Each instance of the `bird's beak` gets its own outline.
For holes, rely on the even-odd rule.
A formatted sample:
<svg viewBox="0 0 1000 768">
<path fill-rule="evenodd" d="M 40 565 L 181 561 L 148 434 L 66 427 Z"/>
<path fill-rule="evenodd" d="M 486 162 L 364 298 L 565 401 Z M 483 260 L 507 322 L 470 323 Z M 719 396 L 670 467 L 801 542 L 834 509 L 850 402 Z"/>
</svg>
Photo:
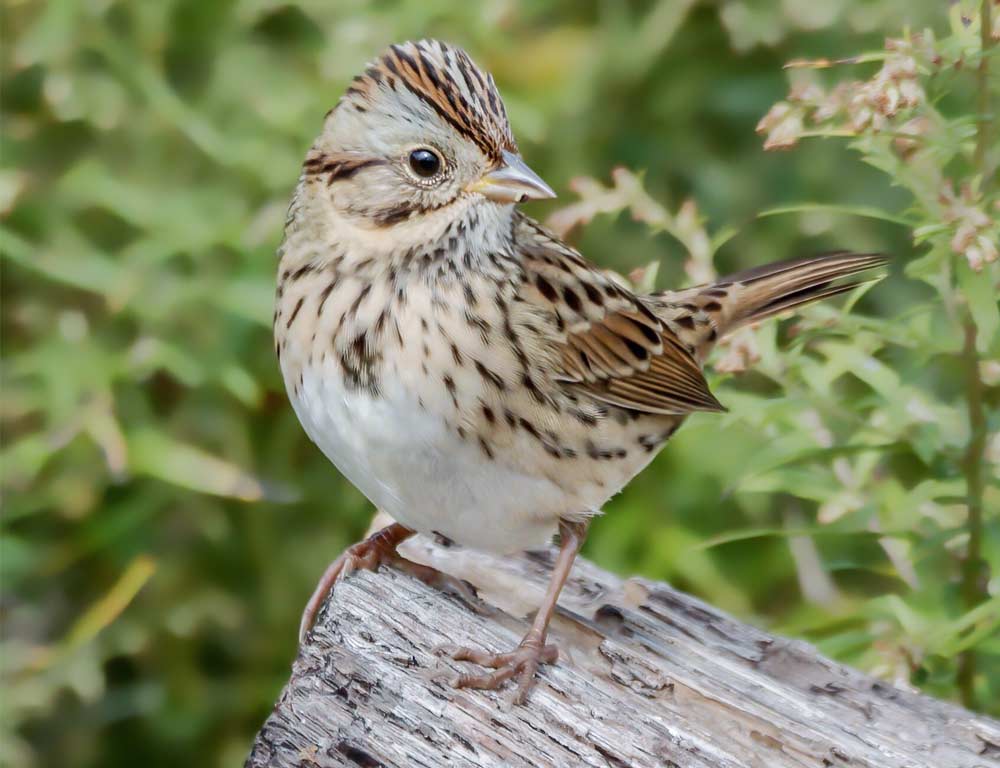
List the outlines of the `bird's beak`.
<svg viewBox="0 0 1000 768">
<path fill-rule="evenodd" d="M 468 191 L 480 193 L 491 200 L 502 203 L 518 203 L 533 199 L 549 199 L 557 197 L 555 193 L 516 153 L 502 151 L 503 164 L 498 168 L 487 173 L 467 187 Z"/>
</svg>

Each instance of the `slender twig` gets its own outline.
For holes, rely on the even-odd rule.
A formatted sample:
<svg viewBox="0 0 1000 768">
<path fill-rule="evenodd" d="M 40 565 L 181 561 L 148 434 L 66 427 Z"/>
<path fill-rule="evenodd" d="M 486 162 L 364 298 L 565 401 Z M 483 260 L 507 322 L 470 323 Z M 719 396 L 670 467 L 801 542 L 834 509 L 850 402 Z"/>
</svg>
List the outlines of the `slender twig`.
<svg viewBox="0 0 1000 768">
<path fill-rule="evenodd" d="M 995 42 L 992 36 L 992 0 L 981 0 L 980 23 L 980 34 L 982 55 L 977 72 L 978 109 L 977 130 L 977 140 L 974 158 L 976 170 L 983 173 L 982 183 L 984 195 L 993 174 L 988 173 L 987 165 L 989 161 L 988 153 L 991 148 L 993 121 L 989 75 L 990 52 Z"/>
<path fill-rule="evenodd" d="M 965 365 L 967 401 L 970 427 L 970 436 L 963 462 L 963 470 L 966 481 L 967 524 L 969 537 L 967 549 L 962 566 L 962 595 L 966 610 L 970 610 L 987 598 L 981 563 L 984 488 L 983 469 L 986 440 L 986 422 L 983 404 L 983 387 L 979 370 L 979 358 L 976 347 L 977 328 L 971 315 L 967 310 L 964 322 L 963 360 Z M 980 20 L 981 26 L 982 56 L 977 74 L 978 104 L 977 142 L 975 155 L 976 169 L 983 172 L 983 185 L 988 182 L 986 170 L 992 130 L 992 119 L 989 83 L 989 51 L 993 44 L 991 14 L 993 0 L 982 0 Z M 975 707 L 975 682 L 977 660 L 974 648 L 969 648 L 960 657 L 956 680 L 963 704 L 969 708 Z"/>
<path fill-rule="evenodd" d="M 966 481 L 966 492 L 968 543 L 962 566 L 962 595 L 966 610 L 971 610 L 988 597 L 982 571 L 983 496 L 984 492 L 983 467 L 986 438 L 986 424 L 982 394 L 983 387 L 979 373 L 979 361 L 976 345 L 977 328 L 971 317 L 967 317 L 964 323 L 964 335 L 963 356 L 966 369 L 967 389 L 966 394 L 970 426 L 970 436 L 963 461 L 963 470 Z M 975 703 L 974 682 L 977 664 L 975 650 L 970 648 L 960 655 L 956 681 L 964 706 L 974 708 Z"/>
</svg>

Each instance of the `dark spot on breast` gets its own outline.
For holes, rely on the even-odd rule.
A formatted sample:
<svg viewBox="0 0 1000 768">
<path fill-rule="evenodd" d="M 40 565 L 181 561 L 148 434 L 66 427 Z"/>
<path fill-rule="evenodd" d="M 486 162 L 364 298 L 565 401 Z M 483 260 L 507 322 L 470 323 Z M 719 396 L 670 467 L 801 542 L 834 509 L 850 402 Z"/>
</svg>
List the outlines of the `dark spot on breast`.
<svg viewBox="0 0 1000 768">
<path fill-rule="evenodd" d="M 495 424 L 495 415 L 492 409 L 488 406 L 484 404 L 482 408 L 483 415 L 490 424 Z"/>
<path fill-rule="evenodd" d="M 290 280 L 295 281 L 317 269 L 313 264 L 306 264 L 290 274 Z M 288 276 L 287 271 L 285 276 Z"/>
<path fill-rule="evenodd" d="M 475 294 L 470 284 L 466 282 L 467 283 L 463 283 L 463 291 L 465 300 L 467 304 L 471 307 L 475 306 L 477 302 Z"/>
<path fill-rule="evenodd" d="M 659 443 L 659 441 L 655 435 L 640 435 L 637 441 L 638 445 L 644 449 L 647 453 L 651 453 L 656 448 Z"/>
<path fill-rule="evenodd" d="M 480 436 L 478 441 L 481 449 L 487 458 L 492 460 L 494 456 L 493 452 L 489 445 L 484 438 Z"/>
<path fill-rule="evenodd" d="M 523 417 L 519 419 L 520 426 L 531 435 L 536 438 L 540 440 L 540 434 L 532 423 Z"/>
<path fill-rule="evenodd" d="M 295 320 L 298 314 L 301 309 L 304 302 L 304 297 L 300 297 L 297 302 L 293 310 L 286 323 L 286 330 L 289 329 Z"/>
<path fill-rule="evenodd" d="M 695 323 L 693 318 L 689 315 L 681 315 L 673 319 L 677 324 L 682 327 L 693 331 Z"/>
<path fill-rule="evenodd" d="M 371 284 L 369 283 L 364 286 L 348 310 L 348 314 L 355 314 L 364 300 L 368 295 L 371 289 Z"/>
<path fill-rule="evenodd" d="M 591 459 L 598 460 L 610 459 L 612 456 L 612 452 L 606 449 L 599 448 L 597 445 L 590 440 L 587 440 L 584 447 L 587 454 Z"/>
<path fill-rule="evenodd" d="M 722 305 L 717 301 L 713 300 L 705 303 L 703 307 L 705 311 L 712 312 L 717 312 L 722 309 Z"/>
<path fill-rule="evenodd" d="M 598 420 L 595 416 L 582 410 L 577 408 L 574 408 L 569 411 L 572 416 L 585 425 L 590 426 L 595 426 Z"/>
<path fill-rule="evenodd" d="M 501 377 L 489 369 L 481 362 L 477 360 L 474 364 L 476 369 L 480 376 L 487 380 L 500 390 L 505 390 L 505 383 Z"/>
<path fill-rule="evenodd" d="M 545 404 L 546 400 L 544 396 L 541 392 L 528 372 L 524 372 L 522 379 L 522 383 L 524 387 L 532 396 L 534 400 L 540 404 Z"/>
<path fill-rule="evenodd" d="M 363 357 L 367 348 L 367 337 L 365 332 L 360 332 L 351 343 L 353 353 L 359 357 Z"/>
<path fill-rule="evenodd" d="M 321 315 L 325 303 L 337 282 L 336 276 L 323 290 L 320 295 L 320 300 L 317 309 L 317 318 Z"/>
</svg>

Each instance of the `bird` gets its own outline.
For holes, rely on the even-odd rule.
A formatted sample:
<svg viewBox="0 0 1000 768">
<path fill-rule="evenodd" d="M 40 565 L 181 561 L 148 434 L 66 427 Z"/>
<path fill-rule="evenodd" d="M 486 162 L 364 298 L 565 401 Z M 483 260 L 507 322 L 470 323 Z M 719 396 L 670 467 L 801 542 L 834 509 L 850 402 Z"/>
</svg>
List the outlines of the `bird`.
<svg viewBox="0 0 1000 768">
<path fill-rule="evenodd" d="M 391 45 L 357 76 L 325 117 L 320 134 L 307 152 L 288 210 L 280 247 L 274 322 L 275 350 L 291 404 L 308 436 L 351 483 L 395 521 L 344 551 L 327 569 L 304 610 L 299 637 L 304 641 L 329 591 L 352 571 L 388 565 L 471 600 L 470 585 L 402 557 L 396 547 L 414 534 L 438 535 L 472 548 L 506 554 L 547 545 L 558 533 L 559 548 L 548 588 L 523 640 L 508 652 L 450 646 L 446 655 L 481 666 L 452 680 L 456 687 L 494 689 L 514 683 L 514 702 L 524 703 L 542 665 L 556 662 L 559 648 L 547 641 L 548 625 L 591 520 L 651 460 L 691 413 L 723 411 L 702 371 L 713 345 L 738 328 L 876 280 L 886 260 L 880 254 L 841 252 L 774 263 L 683 290 L 639 294 L 521 211 L 519 203 L 556 197 L 554 191 L 522 159 L 495 81 L 462 48 L 432 39 Z"/>
</svg>

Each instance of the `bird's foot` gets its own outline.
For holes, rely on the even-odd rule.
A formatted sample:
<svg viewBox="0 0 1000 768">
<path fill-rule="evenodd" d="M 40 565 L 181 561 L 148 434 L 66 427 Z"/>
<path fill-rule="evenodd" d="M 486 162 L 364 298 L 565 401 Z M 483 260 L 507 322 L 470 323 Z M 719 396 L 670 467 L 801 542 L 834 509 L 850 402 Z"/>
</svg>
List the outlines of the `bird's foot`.
<svg viewBox="0 0 1000 768">
<path fill-rule="evenodd" d="M 535 674 L 541 664 L 552 664 L 558 659 L 558 647 L 553 644 L 547 644 L 533 632 L 529 632 L 515 650 L 504 653 L 492 653 L 462 646 L 445 645 L 438 648 L 438 653 L 459 661 L 467 661 L 495 670 L 478 674 L 459 674 L 452 681 L 453 687 L 495 690 L 512 678 L 516 678 L 517 689 L 513 700 L 514 704 L 523 704 L 535 681 Z"/>
<path fill-rule="evenodd" d="M 397 549 L 398 545 L 413 535 L 413 531 L 398 524 L 392 524 L 374 533 L 366 539 L 351 546 L 328 566 L 304 609 L 300 624 L 299 640 L 303 642 L 314 623 L 316 617 L 330 591 L 339 580 L 358 570 L 377 571 L 381 565 L 389 565 L 418 579 L 435 588 L 459 598 L 475 612 L 488 615 L 491 611 L 479 598 L 474 587 L 466 581 L 441 572 L 431 567 L 411 561 L 398 554 Z"/>
</svg>

